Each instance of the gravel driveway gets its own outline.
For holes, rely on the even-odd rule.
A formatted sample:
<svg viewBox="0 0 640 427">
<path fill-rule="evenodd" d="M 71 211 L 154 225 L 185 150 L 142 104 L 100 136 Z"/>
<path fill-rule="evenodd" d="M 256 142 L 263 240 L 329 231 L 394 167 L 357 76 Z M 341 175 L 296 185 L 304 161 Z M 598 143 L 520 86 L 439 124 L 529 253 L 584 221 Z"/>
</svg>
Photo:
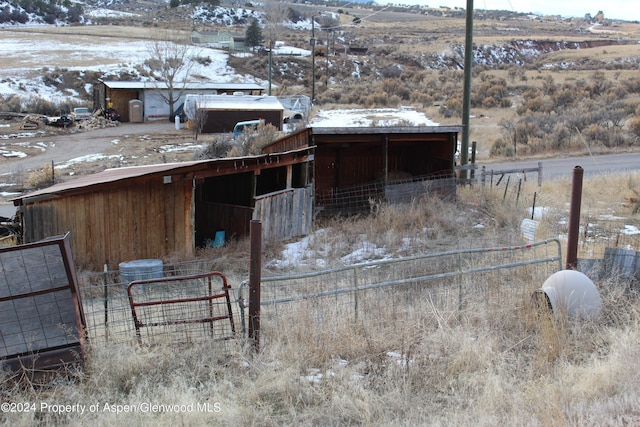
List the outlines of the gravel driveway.
<svg viewBox="0 0 640 427">
<path fill-rule="evenodd" d="M 167 121 L 142 123 L 122 123 L 118 126 L 70 133 L 61 133 L 56 135 L 40 134 L 29 135 L 25 132 L 0 139 L 0 145 L 5 151 L 22 154 L 18 155 L 5 155 L 0 157 L 0 188 L 3 192 L 0 196 L 0 216 L 11 217 L 15 214 L 15 208 L 9 200 L 16 197 L 16 188 L 20 188 L 31 171 L 39 169 L 48 164 L 61 165 L 71 160 L 99 154 L 108 155 L 126 151 L 131 152 L 135 150 L 158 153 L 157 146 L 173 140 L 192 140 L 193 134 L 186 129 L 176 130 L 175 124 Z"/>
</svg>

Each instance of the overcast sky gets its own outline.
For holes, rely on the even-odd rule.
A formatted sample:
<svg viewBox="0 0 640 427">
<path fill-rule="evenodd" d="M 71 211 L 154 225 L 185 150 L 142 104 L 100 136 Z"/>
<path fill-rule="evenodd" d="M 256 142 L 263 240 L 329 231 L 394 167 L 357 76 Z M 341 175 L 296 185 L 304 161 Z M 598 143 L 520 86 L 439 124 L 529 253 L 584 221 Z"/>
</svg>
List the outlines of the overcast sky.
<svg viewBox="0 0 640 427">
<path fill-rule="evenodd" d="M 594 15 L 601 9 L 604 13 L 606 18 L 630 20 L 640 20 L 640 6 L 636 0 L 572 0 L 568 1 L 560 0 L 473 0 L 474 9 L 492 9 L 507 10 L 519 12 L 539 12 L 550 15 L 556 15 L 576 17 L 583 17 L 588 13 Z M 467 0 L 377 0 L 378 3 L 411 4 L 427 5 L 432 7 L 443 6 L 466 8 Z"/>
</svg>

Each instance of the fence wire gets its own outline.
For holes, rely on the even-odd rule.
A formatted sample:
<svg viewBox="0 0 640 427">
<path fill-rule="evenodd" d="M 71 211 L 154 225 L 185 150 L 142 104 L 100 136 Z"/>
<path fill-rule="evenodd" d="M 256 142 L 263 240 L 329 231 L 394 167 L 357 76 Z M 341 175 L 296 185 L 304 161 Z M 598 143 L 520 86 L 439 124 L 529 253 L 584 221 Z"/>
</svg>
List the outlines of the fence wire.
<svg viewBox="0 0 640 427">
<path fill-rule="evenodd" d="M 228 289 L 233 316 L 227 320 L 229 305 L 225 298 L 209 298 L 210 295 L 223 294 L 225 281 L 218 277 L 213 277 L 210 289 L 205 279 L 191 276 L 206 275 L 212 271 L 206 261 L 195 261 L 164 266 L 163 277 L 157 280 L 134 282 L 131 291 L 133 301 L 138 305 L 132 310 L 127 290 L 131 282 L 121 281 L 119 271 L 108 271 L 83 275 L 80 284 L 80 291 L 87 327 L 88 340 L 93 344 L 130 344 L 139 343 L 145 345 L 180 343 L 186 343 L 207 340 L 216 341 L 218 347 L 229 348 L 235 345 L 229 338 L 236 336 L 235 332 L 240 320 L 233 289 Z M 218 318 L 222 320 L 209 321 Z"/>
<path fill-rule="evenodd" d="M 468 308 L 476 307 L 480 304 L 501 306 L 518 304 L 529 300 L 533 292 L 552 274 L 562 268 L 561 249 L 558 238 L 527 245 L 459 250 L 397 259 L 365 263 L 324 271 L 297 275 L 261 278 L 261 335 L 265 342 L 288 333 L 301 334 L 326 333 L 352 327 L 381 330 L 390 334 L 425 321 L 426 317 L 432 318 L 434 313 L 442 317 L 457 316 Z M 241 309 L 246 306 L 247 282 L 242 282 L 239 290 Z"/>
<path fill-rule="evenodd" d="M 263 277 L 261 281 L 261 336 L 264 343 L 286 336 L 293 340 L 297 334 L 308 336 L 312 333 L 320 346 L 328 334 L 347 336 L 355 327 L 380 332 L 390 337 L 412 325 L 426 324 L 436 317 L 443 318 L 453 317 L 478 304 L 501 306 L 516 304 L 529 299 L 532 293 L 552 274 L 562 268 L 561 249 L 558 238 L 527 245 L 459 250 L 357 264 L 329 270 L 288 276 Z M 118 270 L 84 276 L 80 289 L 90 342 L 99 344 L 138 343 L 138 337 L 127 293 L 128 283 L 121 282 Z M 225 338 L 230 333 L 230 325 L 219 323 L 221 329 L 211 330 L 211 325 L 190 321 L 187 329 L 181 324 L 165 326 L 161 329 L 147 328 L 141 337 L 141 343 L 179 342 Z M 200 310 L 199 317 L 210 315 L 210 308 L 177 304 L 153 311 L 145 321 L 158 324 L 177 319 L 193 320 L 196 316 L 190 310 Z M 238 288 L 230 290 L 236 336 L 240 338 L 246 330 L 248 287 L 244 281 Z M 211 272 L 206 261 L 163 266 L 165 278 Z M 179 290 L 140 288 L 144 296 L 155 298 L 183 298 L 194 295 L 184 285 Z M 222 348 L 235 348 L 243 340 L 225 340 L 216 343 Z M 219 305 L 214 309 L 218 315 L 223 307 Z"/>
<path fill-rule="evenodd" d="M 317 189 L 315 202 L 319 215 L 324 216 L 349 215 L 360 213 L 370 212 L 375 205 L 383 202 L 396 203 L 409 203 L 419 197 L 434 193 L 445 199 L 454 199 L 456 190 L 456 179 L 448 173 L 435 173 L 428 175 L 399 179 L 380 180 L 368 183 L 329 189 Z"/>
</svg>

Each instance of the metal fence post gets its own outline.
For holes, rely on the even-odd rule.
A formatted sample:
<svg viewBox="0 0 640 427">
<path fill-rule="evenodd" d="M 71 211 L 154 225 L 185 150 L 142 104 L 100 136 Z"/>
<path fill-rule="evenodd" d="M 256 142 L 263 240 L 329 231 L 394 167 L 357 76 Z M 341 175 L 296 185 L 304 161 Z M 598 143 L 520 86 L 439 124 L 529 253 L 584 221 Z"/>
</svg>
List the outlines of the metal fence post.
<svg viewBox="0 0 640 427">
<path fill-rule="evenodd" d="M 255 351 L 258 352 L 260 343 L 260 298 L 261 276 L 261 257 L 262 239 L 261 222 L 258 220 L 252 220 L 250 223 L 250 260 L 249 283 L 249 330 L 248 336 Z"/>
<path fill-rule="evenodd" d="M 577 265 L 577 260 L 579 233 L 580 214 L 583 177 L 583 168 L 580 166 L 576 166 L 573 171 L 572 187 L 571 192 L 570 210 L 568 226 L 567 252 L 566 269 L 576 269 Z"/>
<path fill-rule="evenodd" d="M 458 317 L 460 317 L 462 309 L 463 301 L 463 290 L 462 279 L 463 275 L 462 262 L 462 254 L 458 252 L 458 285 L 459 289 L 458 308 Z"/>
<path fill-rule="evenodd" d="M 357 267 L 353 269 L 354 273 L 353 275 L 355 292 L 354 293 L 354 318 L 356 324 L 358 320 L 358 293 L 359 295 L 358 288 L 358 272 Z"/>
<path fill-rule="evenodd" d="M 109 317 L 108 291 L 108 264 L 105 262 L 103 271 L 104 287 L 104 318 L 105 332 L 106 340 L 108 343 L 109 331 L 109 327 L 108 323 Z"/>
</svg>

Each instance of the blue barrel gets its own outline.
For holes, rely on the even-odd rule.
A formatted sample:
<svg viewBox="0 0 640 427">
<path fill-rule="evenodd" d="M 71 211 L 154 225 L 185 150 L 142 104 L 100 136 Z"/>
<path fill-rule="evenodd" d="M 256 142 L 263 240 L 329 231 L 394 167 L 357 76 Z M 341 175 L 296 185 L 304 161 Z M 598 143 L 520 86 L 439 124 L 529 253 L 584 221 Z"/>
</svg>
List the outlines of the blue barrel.
<svg viewBox="0 0 640 427">
<path fill-rule="evenodd" d="M 223 247 L 225 244 L 225 231 L 223 230 L 218 230 L 220 231 L 216 231 L 212 246 L 213 247 Z"/>
</svg>

